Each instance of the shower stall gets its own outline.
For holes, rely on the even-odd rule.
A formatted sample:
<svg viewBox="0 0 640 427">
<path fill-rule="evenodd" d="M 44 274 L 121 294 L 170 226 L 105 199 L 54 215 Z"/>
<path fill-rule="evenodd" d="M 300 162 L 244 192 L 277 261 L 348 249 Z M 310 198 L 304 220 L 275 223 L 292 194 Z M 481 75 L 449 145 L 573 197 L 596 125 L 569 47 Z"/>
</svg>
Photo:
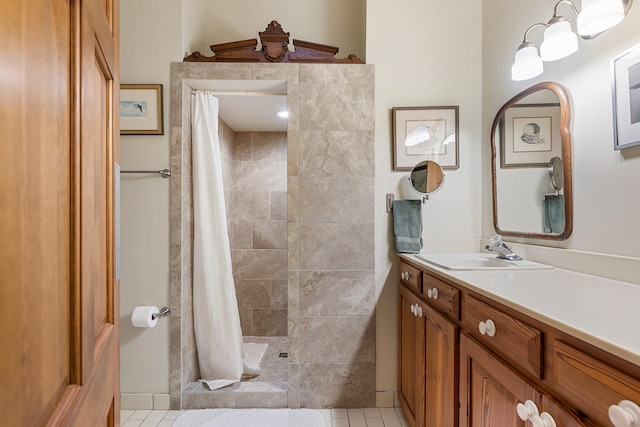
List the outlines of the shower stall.
<svg viewBox="0 0 640 427">
<path fill-rule="evenodd" d="M 374 170 L 373 117 L 373 67 L 369 65 L 172 63 L 171 128 L 170 255 L 171 259 L 170 387 L 172 409 L 222 407 L 375 407 L 375 324 L 373 184 Z M 238 131 L 223 119 L 218 123 L 230 247 L 239 313 L 245 342 L 268 343 L 259 377 L 211 392 L 199 383 L 200 376 L 194 330 L 193 305 L 193 203 L 190 96 L 194 89 L 211 89 L 218 81 L 233 81 L 280 83 L 286 93 L 290 116 L 286 132 Z"/>
</svg>

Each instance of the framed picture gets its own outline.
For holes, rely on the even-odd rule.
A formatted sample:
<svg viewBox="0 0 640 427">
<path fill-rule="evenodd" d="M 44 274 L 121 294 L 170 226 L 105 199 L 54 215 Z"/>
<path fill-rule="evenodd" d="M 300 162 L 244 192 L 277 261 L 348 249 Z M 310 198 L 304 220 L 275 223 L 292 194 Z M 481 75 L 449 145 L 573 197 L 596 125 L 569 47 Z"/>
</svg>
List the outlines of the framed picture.
<svg viewBox="0 0 640 427">
<path fill-rule="evenodd" d="M 440 164 L 443 169 L 457 169 L 459 165 L 458 120 L 458 106 L 443 106 L 439 107 L 392 107 L 392 119 L 394 154 L 393 171 L 410 171 L 418 163 L 425 160 L 432 160 Z"/>
<path fill-rule="evenodd" d="M 540 104 L 517 104 L 507 109 L 500 123 L 500 163 L 502 168 L 517 167 L 548 167 L 550 159 L 554 157 L 561 157 L 562 145 L 560 131 L 560 103 L 542 103 Z"/>
<path fill-rule="evenodd" d="M 120 87 L 120 135 L 163 135 L 163 113 L 162 100 L 163 93 L 161 84 L 122 84 Z"/>
<path fill-rule="evenodd" d="M 612 60 L 612 69 L 614 128 L 614 149 L 619 150 L 638 145 L 640 145 L 640 45 L 636 45 Z"/>
</svg>

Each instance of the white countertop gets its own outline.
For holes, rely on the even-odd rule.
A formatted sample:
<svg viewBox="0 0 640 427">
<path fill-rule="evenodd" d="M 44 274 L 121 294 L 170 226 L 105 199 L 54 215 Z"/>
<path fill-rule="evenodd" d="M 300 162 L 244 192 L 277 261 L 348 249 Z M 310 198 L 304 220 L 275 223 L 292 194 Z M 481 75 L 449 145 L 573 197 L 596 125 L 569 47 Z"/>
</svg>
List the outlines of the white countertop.
<svg viewBox="0 0 640 427">
<path fill-rule="evenodd" d="M 594 345 L 621 358 L 640 366 L 640 286 L 630 283 L 607 279 L 561 269 L 508 271 L 503 270 L 489 271 L 457 271 L 440 268 L 418 258 L 412 254 L 399 254 L 400 256 L 466 287 L 560 330 Z"/>
</svg>

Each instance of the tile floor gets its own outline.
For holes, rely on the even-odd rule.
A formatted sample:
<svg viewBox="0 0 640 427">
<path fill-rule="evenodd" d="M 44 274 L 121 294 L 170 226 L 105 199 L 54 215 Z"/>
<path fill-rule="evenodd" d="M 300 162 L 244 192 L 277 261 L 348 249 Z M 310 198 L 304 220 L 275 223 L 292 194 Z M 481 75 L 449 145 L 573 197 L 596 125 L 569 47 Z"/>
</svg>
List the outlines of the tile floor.
<svg viewBox="0 0 640 427">
<path fill-rule="evenodd" d="M 318 411 L 324 416 L 325 422 L 325 427 L 410 427 L 404 416 L 401 408 L 365 408 L 363 409 L 319 409 Z M 175 419 L 180 415 L 182 411 L 142 410 L 121 410 L 121 423 L 122 427 L 171 427 Z"/>
</svg>

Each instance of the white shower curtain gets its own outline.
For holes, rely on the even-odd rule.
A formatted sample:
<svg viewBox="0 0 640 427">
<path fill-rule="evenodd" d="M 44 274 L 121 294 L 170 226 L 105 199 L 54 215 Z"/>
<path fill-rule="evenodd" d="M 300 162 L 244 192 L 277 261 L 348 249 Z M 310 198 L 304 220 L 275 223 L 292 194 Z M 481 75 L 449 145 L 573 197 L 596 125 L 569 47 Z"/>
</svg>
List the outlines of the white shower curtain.
<svg viewBox="0 0 640 427">
<path fill-rule="evenodd" d="M 193 303 L 196 345 L 202 382 L 212 390 L 229 385 L 240 380 L 244 370 L 245 375 L 257 375 L 257 367 L 250 361 L 245 359 L 243 364 L 242 333 L 233 277 L 222 176 L 222 166 L 218 133 L 218 99 L 206 91 L 196 91 L 192 97 L 192 148 L 194 228 Z"/>
</svg>

